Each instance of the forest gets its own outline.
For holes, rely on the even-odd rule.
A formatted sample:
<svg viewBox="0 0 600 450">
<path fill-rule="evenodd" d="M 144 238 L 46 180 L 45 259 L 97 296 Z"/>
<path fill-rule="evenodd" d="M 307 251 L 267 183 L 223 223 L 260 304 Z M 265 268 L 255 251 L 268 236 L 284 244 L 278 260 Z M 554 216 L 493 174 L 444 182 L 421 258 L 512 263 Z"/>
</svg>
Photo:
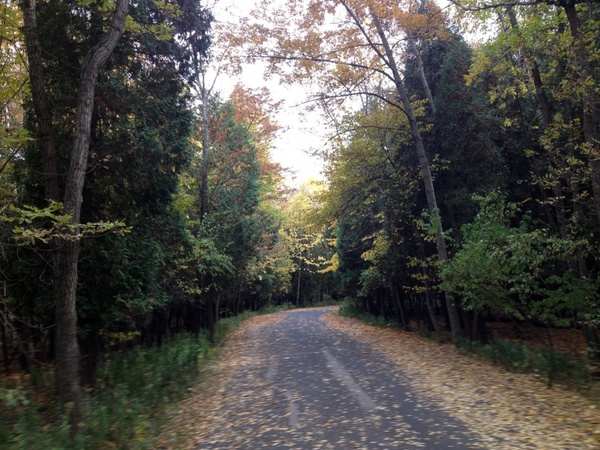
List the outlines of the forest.
<svg viewBox="0 0 600 450">
<path fill-rule="evenodd" d="M 138 412 L 121 420 L 132 441 L 151 426 L 132 399 L 158 384 L 178 383 L 220 337 L 227 322 L 251 311 L 339 302 L 344 309 L 463 346 L 488 345 L 498 340 L 497 329 L 534 333 L 544 352 L 555 352 L 552 331 L 563 330 L 584 343 L 576 357 L 593 376 L 600 360 L 600 54 L 598 2 L 574 0 L 455 0 L 443 5 L 432 0 L 290 0 L 264 0 L 240 23 L 228 24 L 203 0 L 46 0 L 22 0 L 0 4 L 0 121 L 0 423 L 0 447 L 41 448 L 33 429 L 58 428 L 53 446 L 92 448 L 120 433 L 105 423 L 116 411 L 92 406 L 103 396 Z M 282 131 L 275 117 L 279 107 L 267 88 L 246 88 L 240 75 L 245 64 L 261 62 L 270 80 L 309 87 L 308 107 L 320 112 L 330 131 L 326 145 L 317 151 L 324 164 L 322 175 L 294 189 L 286 184 L 290 169 L 272 161 L 273 140 Z M 240 80 L 226 96 L 212 88 L 211 76 L 220 71 Z M 135 359 L 158 378 L 145 381 L 128 371 Z M 162 350 L 179 369 L 151 370 Z M 152 405 L 168 402 L 167 393 L 151 399 Z"/>
</svg>

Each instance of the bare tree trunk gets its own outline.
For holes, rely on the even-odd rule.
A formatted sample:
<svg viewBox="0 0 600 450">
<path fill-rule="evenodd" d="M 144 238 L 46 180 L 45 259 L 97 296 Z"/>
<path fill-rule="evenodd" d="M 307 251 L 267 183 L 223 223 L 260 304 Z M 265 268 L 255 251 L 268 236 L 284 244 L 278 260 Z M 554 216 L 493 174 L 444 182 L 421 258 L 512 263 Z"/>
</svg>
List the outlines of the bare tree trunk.
<svg viewBox="0 0 600 450">
<path fill-rule="evenodd" d="M 46 93 L 44 74 L 43 70 L 42 53 L 38 35 L 35 0 L 24 0 L 22 4 L 25 40 L 29 65 L 28 69 L 34 109 L 36 117 L 42 154 L 45 199 L 60 202 L 60 191 L 58 179 L 58 167 L 56 149 L 52 126 L 52 113 Z"/>
<path fill-rule="evenodd" d="M 210 342 L 214 342 L 216 337 L 215 307 L 215 299 L 213 298 L 216 294 L 213 292 L 208 292 L 206 296 L 206 322 L 209 335 Z"/>
<path fill-rule="evenodd" d="M 433 183 L 433 178 L 430 169 L 420 130 L 408 95 L 395 60 L 393 52 L 377 15 L 371 11 L 371 17 L 372 17 L 385 52 L 385 62 L 392 71 L 397 93 L 402 103 L 404 112 L 408 119 L 416 150 L 422 174 L 428 206 L 432 221 L 436 228 L 435 236 L 438 255 L 439 260 L 444 263 L 448 261 L 447 250 Z M 445 291 L 446 302 L 453 342 L 458 340 L 462 334 L 458 309 L 452 297 Z"/>
<path fill-rule="evenodd" d="M 82 418 L 79 365 L 80 355 L 77 339 L 77 325 L 76 294 L 78 278 L 78 265 L 80 245 L 79 228 L 83 188 L 88 158 L 95 87 L 99 71 L 105 64 L 112 53 L 122 33 L 128 7 L 128 0 L 118 0 L 109 30 L 97 44 L 87 54 L 82 65 L 77 105 L 75 138 L 72 150 L 70 168 L 68 173 L 64 198 L 64 213 L 72 216 L 71 222 L 74 227 L 68 232 L 69 236 L 60 240 L 61 245 L 58 251 L 58 268 L 55 292 L 56 344 L 56 375 L 61 404 L 70 406 L 70 419 L 74 434 Z"/>
<path fill-rule="evenodd" d="M 300 263 L 298 269 L 297 291 L 296 294 L 296 306 L 301 306 L 300 303 L 300 294 L 301 280 L 302 260 L 300 260 Z"/>
<path fill-rule="evenodd" d="M 6 303 L 4 303 L 3 308 L 2 317 L 1 315 L 2 322 L 1 327 L 2 325 L 2 350 L 4 366 L 6 374 L 10 373 L 9 355 L 8 344 L 9 335 L 8 328 L 8 311 Z"/>
<path fill-rule="evenodd" d="M 418 71 L 422 86 L 424 90 L 430 106 L 432 114 L 435 116 L 436 112 L 437 112 L 432 93 L 426 78 L 423 60 L 418 44 L 415 38 L 409 36 L 408 40 L 411 47 L 416 58 L 417 62 Z"/>
<path fill-rule="evenodd" d="M 441 340 L 441 331 L 440 326 L 437 321 L 435 314 L 435 309 L 434 300 L 432 296 L 432 290 L 431 284 L 429 280 L 429 274 L 426 268 L 423 268 L 423 272 L 425 284 L 425 300 L 427 311 L 435 333 L 436 339 Z M 423 261 L 425 258 L 425 248 L 422 239 L 418 238 L 418 248 L 419 256 Z M 419 230 L 415 230 L 416 233 Z"/>
<path fill-rule="evenodd" d="M 210 151 L 209 117 L 208 112 L 208 91 L 206 87 L 206 83 L 204 71 L 198 69 L 198 82 L 200 86 L 202 106 L 202 128 L 203 132 L 202 147 L 202 159 L 201 182 L 200 196 L 201 202 L 201 219 L 203 220 L 209 211 L 208 190 L 208 174 Z M 195 55 L 197 68 L 198 64 L 197 58 Z"/>
</svg>

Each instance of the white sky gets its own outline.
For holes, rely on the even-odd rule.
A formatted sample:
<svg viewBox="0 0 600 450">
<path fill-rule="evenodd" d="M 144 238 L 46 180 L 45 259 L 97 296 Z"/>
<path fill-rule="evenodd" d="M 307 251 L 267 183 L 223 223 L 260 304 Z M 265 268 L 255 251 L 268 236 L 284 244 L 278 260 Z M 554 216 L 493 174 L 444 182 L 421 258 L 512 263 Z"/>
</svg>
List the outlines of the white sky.
<svg viewBox="0 0 600 450">
<path fill-rule="evenodd" d="M 309 97 L 302 86 L 281 85 L 274 79 L 264 80 L 262 67 L 258 66 L 247 66 L 241 76 L 231 77 L 225 74 L 220 74 L 216 81 L 215 89 L 221 93 L 223 98 L 227 98 L 235 85 L 239 83 L 249 88 L 256 88 L 267 87 L 271 93 L 272 101 L 283 101 L 279 114 L 274 118 L 281 128 L 279 135 L 275 141 L 271 152 L 272 160 L 295 172 L 294 178 L 287 178 L 287 184 L 292 187 L 297 187 L 310 178 L 321 178 L 320 174 L 323 167 L 322 160 L 309 154 L 324 145 L 324 129 L 320 124 L 322 120 L 318 111 L 308 113 L 302 103 Z M 209 5 L 217 21 L 235 23 L 239 17 L 245 17 L 255 4 L 257 0 L 216 0 L 213 7 Z"/>
</svg>

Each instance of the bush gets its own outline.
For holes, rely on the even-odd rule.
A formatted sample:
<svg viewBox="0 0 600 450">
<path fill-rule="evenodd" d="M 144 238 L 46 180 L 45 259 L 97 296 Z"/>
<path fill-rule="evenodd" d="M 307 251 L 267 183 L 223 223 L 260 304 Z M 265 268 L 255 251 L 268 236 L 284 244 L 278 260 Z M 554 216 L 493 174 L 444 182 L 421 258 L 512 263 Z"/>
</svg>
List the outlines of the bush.
<svg viewBox="0 0 600 450">
<path fill-rule="evenodd" d="M 557 380 L 582 382 L 588 379 L 587 367 L 583 363 L 570 360 L 566 355 L 556 352 L 551 349 L 539 349 L 523 345 L 502 339 L 497 339 L 484 345 L 473 341 L 465 340 L 458 341 L 457 346 L 463 351 L 481 356 L 495 364 L 501 364 L 507 371 L 539 374 L 549 387 Z"/>
<path fill-rule="evenodd" d="M 70 440 L 70 430 L 66 419 L 51 409 L 57 406 L 32 402 L 18 404 L 18 419 L 11 420 L 6 408 L 10 406 L 5 398 L 0 398 L 3 404 L 0 413 L 4 416 L 0 430 L 0 447 L 19 449 L 46 449 L 77 448 L 84 449 L 107 448 L 151 448 L 151 441 L 156 423 L 165 407 L 181 398 L 189 387 L 195 383 L 199 375 L 199 365 L 210 346 L 206 334 L 197 338 L 187 335 L 173 337 L 171 341 L 159 348 L 141 348 L 133 351 L 108 354 L 99 365 L 96 385 L 84 402 L 84 423 L 75 443 Z M 40 393 L 33 391 L 40 383 L 31 384 L 32 397 Z M 48 390 L 52 386 L 44 386 Z"/>
<path fill-rule="evenodd" d="M 392 325 L 391 322 L 383 317 L 370 314 L 366 312 L 358 305 L 356 300 L 349 297 L 346 297 L 341 305 L 338 313 L 342 316 L 356 318 L 367 324 L 383 328 Z"/>
</svg>

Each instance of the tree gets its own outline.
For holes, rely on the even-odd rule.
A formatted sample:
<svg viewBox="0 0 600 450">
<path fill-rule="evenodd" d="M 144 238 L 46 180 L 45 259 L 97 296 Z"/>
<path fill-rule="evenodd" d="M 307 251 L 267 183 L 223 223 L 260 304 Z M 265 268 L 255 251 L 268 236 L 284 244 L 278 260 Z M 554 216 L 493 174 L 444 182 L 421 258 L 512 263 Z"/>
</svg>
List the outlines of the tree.
<svg viewBox="0 0 600 450">
<path fill-rule="evenodd" d="M 402 111 L 408 117 L 408 123 L 419 165 L 431 219 L 436 228 L 436 246 L 440 261 L 445 262 L 448 258 L 443 229 L 428 157 L 423 142 L 422 127 L 417 118 L 397 60 L 405 36 L 410 36 L 417 31 L 435 33 L 444 19 L 444 14 L 437 8 L 430 6 L 431 14 L 418 14 L 395 2 L 341 1 L 311 2 L 294 1 L 287 4 L 287 10 L 271 15 L 273 23 L 270 28 L 261 22 L 241 28 L 254 45 L 259 44 L 263 50 L 252 54 L 256 58 L 264 58 L 271 62 L 271 70 L 283 76 L 283 80 L 294 81 L 302 79 L 319 82 L 322 92 L 319 97 L 322 101 L 343 100 L 356 95 L 368 95 L 381 98 Z M 449 296 L 446 302 L 454 340 L 462 334 L 458 311 L 453 300 Z M 289 17 L 288 23 L 282 24 L 281 17 Z"/>
<path fill-rule="evenodd" d="M 372 99 L 365 103 L 364 110 L 344 118 L 338 128 L 340 136 L 328 158 L 328 189 L 321 199 L 323 205 L 319 212 L 326 222 L 333 225 L 337 239 L 337 277 L 341 282 L 339 288 L 346 296 L 358 292 L 361 307 L 369 312 L 379 314 L 408 328 L 412 319 L 421 319 L 423 310 L 427 311 L 424 318 L 432 330 L 437 330 L 436 311 L 437 280 L 429 257 L 431 242 L 425 242 L 417 225 L 421 220 L 423 199 L 419 189 L 419 172 L 411 146 L 411 136 L 405 132 L 406 118 L 400 111 L 384 102 Z M 424 303 L 415 299 L 417 293 Z M 440 167 L 435 172 L 439 177 Z"/>
<path fill-rule="evenodd" d="M 593 42 L 597 37 L 591 28 L 596 8 L 592 5 L 563 4 L 556 6 L 547 2 L 535 2 L 531 4 L 491 2 L 483 5 L 460 4 L 464 9 L 476 11 L 479 16 L 495 8 L 498 13 L 499 30 L 481 50 L 469 78 L 471 83 L 481 83 L 487 86 L 489 96 L 503 125 L 505 158 L 513 178 L 507 183 L 509 199 L 517 203 L 533 197 L 532 216 L 538 227 L 550 230 L 555 234 L 547 237 L 549 243 L 559 238 L 566 245 L 574 239 L 583 239 L 589 242 L 589 248 L 597 248 L 597 188 L 595 178 L 595 146 L 589 140 L 593 133 L 585 130 L 594 120 L 597 99 L 587 89 L 597 84 L 594 45 L 588 45 L 583 52 L 581 42 Z M 562 263 L 564 267 L 555 269 L 558 276 L 568 269 L 583 284 L 595 285 L 597 262 L 593 252 L 568 253 Z M 592 353 L 598 355 L 599 344 L 594 322 L 579 320 Z M 588 305 L 576 314 L 585 317 L 589 315 Z M 577 24 L 579 16 L 588 18 L 581 24 Z"/>
<path fill-rule="evenodd" d="M 597 93 L 597 85 L 599 77 L 597 59 L 596 34 L 593 27 L 597 17 L 597 6 L 592 3 L 581 2 L 577 0 L 556 3 L 551 1 L 542 0 L 531 2 L 488 2 L 481 4 L 474 4 L 468 1 L 460 1 L 454 0 L 453 3 L 463 10 L 475 12 L 491 9 L 507 9 L 513 29 L 515 25 L 515 16 L 517 8 L 539 14 L 540 10 L 553 9 L 559 14 L 564 14 L 571 34 L 571 40 L 568 45 L 570 66 L 567 70 L 567 74 L 562 81 L 568 84 L 570 93 L 574 93 L 581 101 L 580 108 L 584 145 L 583 152 L 589 166 L 595 214 L 598 222 L 600 222 L 600 101 Z M 545 115 L 549 110 L 542 98 L 540 105 Z M 537 88 L 541 88 L 540 79 L 533 78 Z M 520 47 L 526 55 L 530 54 L 530 49 L 526 47 Z M 581 14 L 585 11 L 586 20 L 581 20 Z M 532 74 L 535 78 L 535 69 Z"/>
<path fill-rule="evenodd" d="M 439 159 L 443 167 L 436 175 L 436 188 L 440 202 L 441 215 L 449 228 L 458 229 L 463 224 L 469 222 L 475 213 L 476 209 L 471 197 L 473 193 L 486 193 L 504 186 L 508 182 L 504 168 L 506 162 L 498 145 L 499 137 L 496 131 L 500 128 L 499 119 L 494 116 L 492 109 L 487 103 L 487 92 L 479 85 L 468 85 L 465 78 L 469 73 L 473 52 L 460 35 L 448 32 L 446 39 L 423 41 L 420 46 L 418 62 L 411 54 L 404 72 L 407 84 L 412 92 L 427 100 L 427 104 L 436 103 L 436 113 L 431 116 L 431 126 L 424 134 L 424 144 L 429 155 Z M 426 78 L 429 94 L 424 91 L 420 73 L 421 69 Z M 423 68 L 416 70 L 417 65 Z"/>
<path fill-rule="evenodd" d="M 575 239 L 563 239 L 531 225 L 532 219 L 516 204 L 507 202 L 495 192 L 485 197 L 476 197 L 480 204 L 480 210 L 473 222 L 462 227 L 463 242 L 460 249 L 443 271 L 444 285 L 463 298 L 467 309 L 482 312 L 490 312 L 523 322 L 538 323 L 556 327 L 573 326 L 573 318 L 577 317 L 588 325 L 596 322 L 597 301 L 597 280 L 583 281 L 569 270 L 565 271 L 563 262 L 579 252 L 585 252 L 587 241 Z M 581 311 L 590 312 L 583 317 Z M 512 225 L 516 220 L 518 225 Z"/>
<path fill-rule="evenodd" d="M 295 275 L 295 284 L 292 288 L 291 296 L 296 306 L 307 306 L 307 299 L 322 300 L 325 280 L 329 271 L 327 267 L 332 255 L 332 250 L 327 240 L 326 229 L 319 221 L 314 220 L 314 216 L 319 214 L 319 198 L 325 187 L 323 183 L 315 180 L 309 180 L 287 199 L 284 210 L 285 218 L 280 233 L 287 244 L 287 248 L 293 265 L 290 269 Z"/>
<path fill-rule="evenodd" d="M 195 292 L 197 306 L 205 309 L 204 316 L 209 327 L 217 318 L 247 309 L 258 309 L 273 297 L 287 291 L 287 275 L 282 268 L 286 255 L 278 231 L 282 218 L 280 209 L 281 195 L 281 168 L 269 160 L 271 142 L 278 128 L 270 116 L 278 104 L 273 103 L 267 90 L 254 91 L 238 85 L 234 89 L 229 99 L 222 102 L 216 94 L 209 99 L 209 133 L 211 137 L 210 161 L 208 165 L 207 194 L 209 215 L 203 215 L 200 197 L 204 166 L 203 151 L 198 151 L 183 181 L 183 189 L 178 195 L 178 207 L 188 219 L 189 228 L 194 241 L 203 242 L 212 252 L 203 259 L 196 254 L 184 264 L 188 267 L 202 267 L 201 273 L 192 274 L 189 270 L 186 278 L 189 292 Z M 203 127 L 198 127 L 194 141 L 199 148 L 203 141 Z"/>
<path fill-rule="evenodd" d="M 112 53 L 123 30 L 128 7 L 128 0 L 118 0 L 108 30 L 97 44 L 91 47 L 82 63 L 78 94 L 75 137 L 71 154 L 71 161 L 64 194 L 64 214 L 70 216 L 74 228 L 70 236 L 59 239 L 57 243 L 55 298 L 56 306 L 56 376 L 62 405 L 70 405 L 70 418 L 74 433 L 82 418 L 79 373 L 79 352 L 77 340 L 77 325 L 76 296 L 80 242 L 78 226 L 80 218 L 83 186 L 87 165 L 95 87 L 98 75 Z M 45 93 L 44 69 L 41 59 L 41 52 L 37 27 L 35 1 L 24 1 L 25 32 L 29 59 L 30 75 L 32 82 L 32 95 L 36 108 L 40 133 L 42 137 L 46 177 L 46 194 L 49 200 L 56 199 L 57 189 L 55 179 L 58 172 L 53 163 L 56 151 L 52 143 L 52 125 L 50 112 Z"/>
</svg>

